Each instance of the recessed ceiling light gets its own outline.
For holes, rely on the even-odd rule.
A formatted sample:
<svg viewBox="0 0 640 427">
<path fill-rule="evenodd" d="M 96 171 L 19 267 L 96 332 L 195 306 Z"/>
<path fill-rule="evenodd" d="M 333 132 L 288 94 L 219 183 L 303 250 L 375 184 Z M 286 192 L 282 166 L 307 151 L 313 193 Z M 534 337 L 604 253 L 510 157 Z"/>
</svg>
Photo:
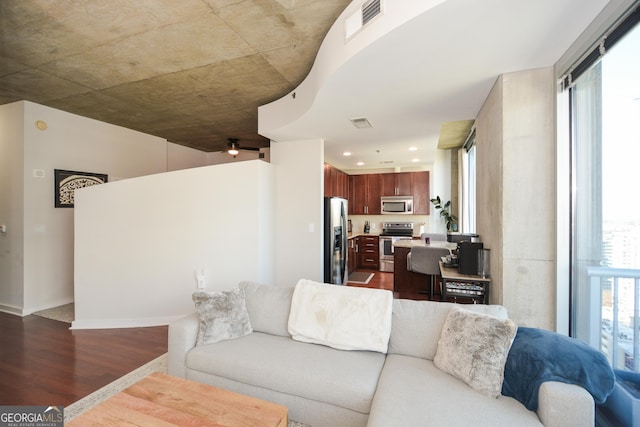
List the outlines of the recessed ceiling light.
<svg viewBox="0 0 640 427">
<path fill-rule="evenodd" d="M 362 117 L 360 118 L 356 118 L 350 119 L 350 120 L 355 127 L 360 129 L 367 128 L 371 128 L 372 126 L 370 122 L 369 122 L 367 118 Z"/>
<path fill-rule="evenodd" d="M 416 158 L 415 158 L 411 160 L 413 161 L 411 162 L 416 163 L 420 161 L 420 160 Z"/>
<path fill-rule="evenodd" d="M 347 151 L 346 151 L 341 154 L 344 156 L 351 156 L 352 153 Z"/>
<path fill-rule="evenodd" d="M 410 146 L 412 147 L 409 147 L 409 151 L 417 151 L 418 148 L 414 146 Z"/>
<path fill-rule="evenodd" d="M 360 162 L 362 161 L 358 162 L 357 161 L 357 166 L 363 166 L 364 164 L 364 162 Z"/>
</svg>

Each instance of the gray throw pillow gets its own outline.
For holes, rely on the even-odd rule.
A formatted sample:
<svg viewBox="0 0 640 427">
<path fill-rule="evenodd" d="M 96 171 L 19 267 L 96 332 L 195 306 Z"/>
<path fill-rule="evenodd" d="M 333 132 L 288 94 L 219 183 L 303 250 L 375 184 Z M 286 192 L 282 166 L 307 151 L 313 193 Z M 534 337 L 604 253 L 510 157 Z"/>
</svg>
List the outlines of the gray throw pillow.
<svg viewBox="0 0 640 427">
<path fill-rule="evenodd" d="M 476 313 L 454 306 L 450 310 L 445 320 L 434 359 L 435 366 L 461 380 L 474 389 L 488 396 L 496 398 L 500 395 L 504 378 L 504 369 L 509 351 L 517 331 L 517 325 L 511 319 L 501 319 L 485 314 Z"/>
<path fill-rule="evenodd" d="M 239 289 L 229 290 L 230 291 L 213 292 L 197 291 L 192 296 L 199 319 L 199 328 L 196 343 L 196 345 L 211 344 L 219 341 L 241 337 L 250 334 L 252 329 L 248 313 L 245 302 L 245 296 L 243 291 Z"/>
</svg>

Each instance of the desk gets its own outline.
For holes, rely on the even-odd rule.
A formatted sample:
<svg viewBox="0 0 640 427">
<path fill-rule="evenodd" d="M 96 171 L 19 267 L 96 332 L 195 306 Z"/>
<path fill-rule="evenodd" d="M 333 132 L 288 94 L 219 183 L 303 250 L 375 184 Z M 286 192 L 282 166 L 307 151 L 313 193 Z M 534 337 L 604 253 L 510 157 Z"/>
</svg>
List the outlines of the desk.
<svg viewBox="0 0 640 427">
<path fill-rule="evenodd" d="M 475 275 L 466 275 L 458 273 L 457 268 L 445 267 L 442 261 L 439 264 L 442 280 L 442 291 L 441 300 L 446 302 L 448 297 L 472 299 L 474 303 L 480 302 L 484 304 L 489 304 L 489 290 L 491 279 Z"/>
</svg>

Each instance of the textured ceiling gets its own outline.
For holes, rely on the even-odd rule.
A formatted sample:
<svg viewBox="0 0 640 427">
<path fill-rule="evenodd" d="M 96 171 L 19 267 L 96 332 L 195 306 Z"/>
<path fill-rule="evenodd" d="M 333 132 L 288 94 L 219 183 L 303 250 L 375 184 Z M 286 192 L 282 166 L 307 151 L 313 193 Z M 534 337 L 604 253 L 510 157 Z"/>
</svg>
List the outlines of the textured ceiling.
<svg viewBox="0 0 640 427">
<path fill-rule="evenodd" d="M 221 151 L 226 148 L 227 138 L 238 138 L 241 147 L 266 147 L 269 140 L 257 134 L 257 107 L 280 98 L 298 85 L 308 73 L 325 34 L 350 0 L 3 0 L 0 5 L 0 104 L 26 100 L 165 138 L 174 143 L 206 151 Z"/>
</svg>

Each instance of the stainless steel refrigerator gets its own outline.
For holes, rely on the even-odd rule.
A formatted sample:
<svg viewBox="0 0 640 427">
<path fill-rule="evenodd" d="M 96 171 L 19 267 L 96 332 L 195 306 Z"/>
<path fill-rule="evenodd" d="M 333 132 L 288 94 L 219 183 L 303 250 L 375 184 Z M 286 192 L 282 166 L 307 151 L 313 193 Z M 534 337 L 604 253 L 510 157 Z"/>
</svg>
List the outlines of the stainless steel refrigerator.
<svg viewBox="0 0 640 427">
<path fill-rule="evenodd" d="M 324 282 L 340 285 L 345 285 L 347 282 L 347 255 L 348 247 L 347 224 L 347 200 L 336 197 L 324 197 Z"/>
</svg>

